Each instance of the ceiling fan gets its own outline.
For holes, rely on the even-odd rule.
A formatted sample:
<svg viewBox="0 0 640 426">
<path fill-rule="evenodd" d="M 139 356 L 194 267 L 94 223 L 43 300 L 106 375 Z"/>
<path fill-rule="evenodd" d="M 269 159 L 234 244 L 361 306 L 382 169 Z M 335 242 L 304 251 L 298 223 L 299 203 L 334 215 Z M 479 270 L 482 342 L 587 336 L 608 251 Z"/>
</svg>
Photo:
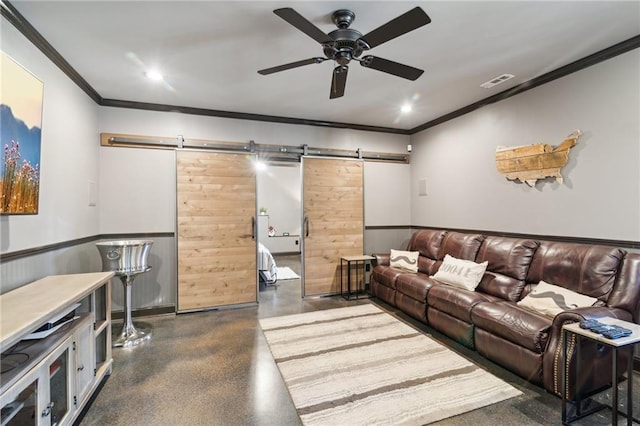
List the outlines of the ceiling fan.
<svg viewBox="0 0 640 426">
<path fill-rule="evenodd" d="M 420 7 L 416 7 L 364 35 L 358 31 L 349 27 L 355 19 L 355 13 L 349 10 L 343 9 L 335 11 L 332 15 L 332 21 L 339 28 L 326 34 L 292 8 L 274 9 L 274 13 L 322 45 L 325 57 L 315 57 L 260 70 L 259 74 L 266 75 L 302 66 L 321 63 L 327 60 L 333 60 L 337 65 L 333 71 L 330 93 L 330 99 L 344 96 L 348 70 L 348 65 L 352 60 L 357 61 L 364 67 L 373 69 L 414 81 L 422 75 L 423 70 L 371 55 L 360 56 L 366 51 L 427 24 L 432 21 L 429 17 Z"/>
</svg>

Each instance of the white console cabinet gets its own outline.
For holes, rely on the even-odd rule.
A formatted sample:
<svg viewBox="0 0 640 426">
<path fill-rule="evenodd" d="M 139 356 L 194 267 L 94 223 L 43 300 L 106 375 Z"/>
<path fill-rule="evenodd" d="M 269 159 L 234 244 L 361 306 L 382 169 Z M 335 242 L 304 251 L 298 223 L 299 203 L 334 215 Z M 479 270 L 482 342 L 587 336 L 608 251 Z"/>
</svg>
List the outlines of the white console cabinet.
<svg viewBox="0 0 640 426">
<path fill-rule="evenodd" d="M 0 349 L 2 353 L 2 369 L 0 373 L 0 399 L 1 415 L 0 426 L 29 425 L 59 426 L 72 424 L 104 377 L 111 373 L 111 282 L 112 272 L 51 276 L 0 295 Z M 33 339 L 28 336 L 76 304 L 80 304 L 75 310 L 75 318 L 44 338 Z"/>
</svg>

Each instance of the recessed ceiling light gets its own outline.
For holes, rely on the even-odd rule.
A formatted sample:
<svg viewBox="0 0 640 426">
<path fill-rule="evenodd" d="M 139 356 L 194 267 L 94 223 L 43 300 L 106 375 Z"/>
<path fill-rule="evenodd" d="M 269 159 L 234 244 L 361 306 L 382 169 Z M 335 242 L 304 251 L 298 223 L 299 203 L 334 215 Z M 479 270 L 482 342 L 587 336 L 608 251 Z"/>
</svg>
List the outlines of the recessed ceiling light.
<svg viewBox="0 0 640 426">
<path fill-rule="evenodd" d="M 404 113 L 408 113 L 412 111 L 412 107 L 411 104 L 404 104 L 401 108 L 401 112 Z"/>
<path fill-rule="evenodd" d="M 163 77 L 161 73 L 156 70 L 150 70 L 145 73 L 145 75 L 146 77 L 154 81 L 162 81 L 163 79 Z"/>
</svg>

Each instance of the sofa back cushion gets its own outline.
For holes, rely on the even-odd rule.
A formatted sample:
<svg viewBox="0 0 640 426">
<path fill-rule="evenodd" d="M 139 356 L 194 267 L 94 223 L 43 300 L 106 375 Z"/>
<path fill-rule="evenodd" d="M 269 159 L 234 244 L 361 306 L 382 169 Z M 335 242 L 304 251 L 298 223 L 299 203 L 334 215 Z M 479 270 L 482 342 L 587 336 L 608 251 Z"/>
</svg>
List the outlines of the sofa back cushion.
<svg viewBox="0 0 640 426">
<path fill-rule="evenodd" d="M 590 296 L 606 302 L 613 288 L 616 276 L 625 253 L 622 249 L 604 246 L 542 241 L 534 256 L 526 279 L 527 283 L 537 283 L 543 281 L 567 288 L 572 291 Z"/>
<path fill-rule="evenodd" d="M 411 239 L 407 248 L 408 251 L 418 251 L 420 254 L 418 261 L 418 270 L 429 275 L 435 273 L 434 265 L 438 259 L 439 251 L 444 237 L 448 231 L 425 229 L 417 231 L 413 234 Z"/>
<path fill-rule="evenodd" d="M 520 300 L 529 268 L 539 243 L 533 240 L 491 236 L 487 236 L 480 248 L 476 258 L 477 263 L 488 261 L 487 270 L 476 290 L 506 300 L 515 302 Z"/>
<path fill-rule="evenodd" d="M 623 261 L 613 289 L 607 302 L 609 306 L 623 309 L 631 312 L 636 323 L 640 322 L 640 313 L 638 309 L 640 302 L 640 254 L 636 253 L 626 253 L 625 257 Z"/>
<path fill-rule="evenodd" d="M 419 251 L 421 256 L 424 256 L 436 260 L 444 237 L 447 233 L 447 231 L 439 230 L 424 229 L 415 232 L 412 236 L 407 249 L 409 251 Z"/>
<path fill-rule="evenodd" d="M 479 249 L 486 236 L 479 234 L 467 234 L 456 232 L 448 232 L 444 237 L 437 258 L 441 262 L 447 254 L 455 258 L 459 259 L 475 261 Z"/>
</svg>

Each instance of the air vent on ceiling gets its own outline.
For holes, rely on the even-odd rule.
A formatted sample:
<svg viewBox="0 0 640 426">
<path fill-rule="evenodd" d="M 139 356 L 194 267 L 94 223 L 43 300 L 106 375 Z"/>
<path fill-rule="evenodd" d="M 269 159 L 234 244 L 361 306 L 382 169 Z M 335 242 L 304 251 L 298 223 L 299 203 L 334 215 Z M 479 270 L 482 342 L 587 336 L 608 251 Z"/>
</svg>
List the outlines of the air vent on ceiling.
<svg viewBox="0 0 640 426">
<path fill-rule="evenodd" d="M 495 78 L 480 85 L 481 87 L 486 88 L 491 88 L 508 80 L 514 77 L 514 75 L 508 74 L 503 74 Z"/>
</svg>

